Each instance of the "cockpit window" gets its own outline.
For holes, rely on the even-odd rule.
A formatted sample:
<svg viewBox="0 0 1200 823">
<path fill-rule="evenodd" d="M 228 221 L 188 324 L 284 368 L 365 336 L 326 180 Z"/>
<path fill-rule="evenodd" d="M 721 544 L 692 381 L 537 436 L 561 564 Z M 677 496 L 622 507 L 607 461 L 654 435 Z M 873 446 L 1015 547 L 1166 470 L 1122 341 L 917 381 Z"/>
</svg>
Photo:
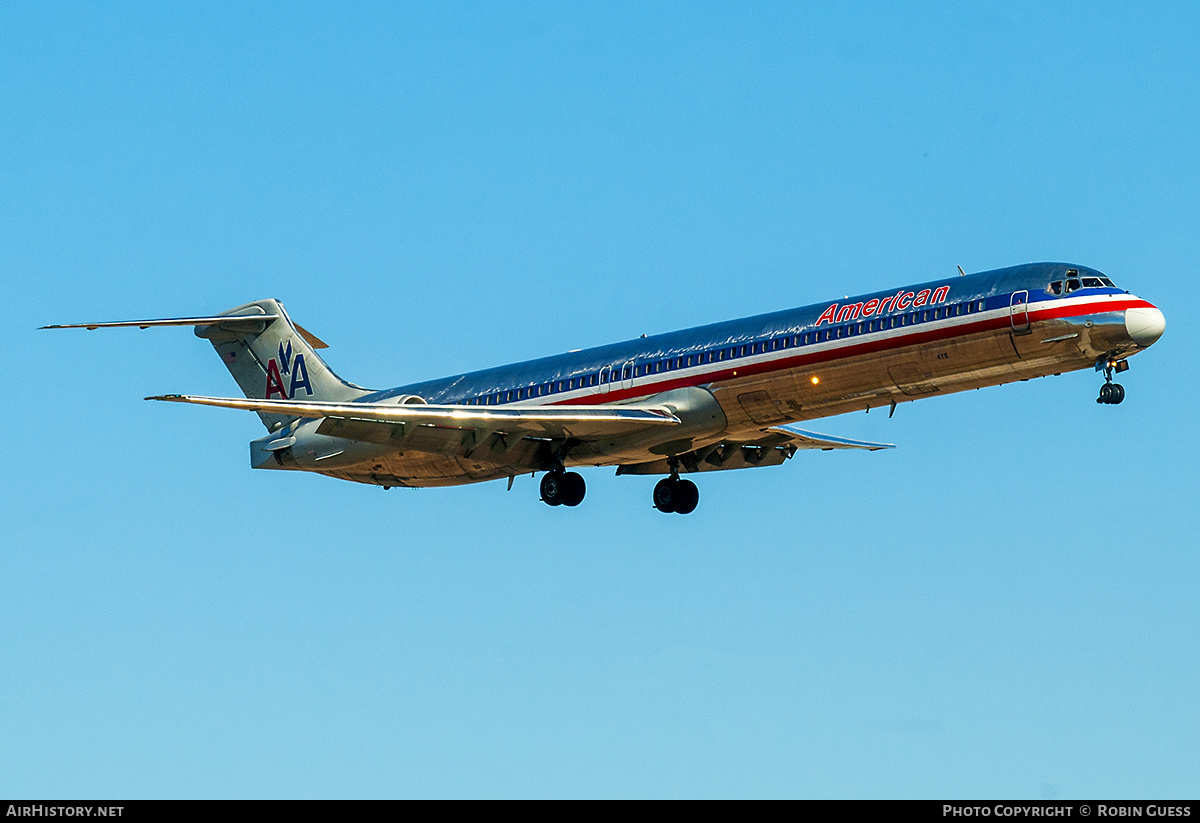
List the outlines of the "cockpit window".
<svg viewBox="0 0 1200 823">
<path fill-rule="evenodd" d="M 1101 282 L 1106 286 L 1111 288 L 1115 288 L 1114 284 L 1109 278 L 1103 277 L 1105 278 L 1100 278 Z"/>
<path fill-rule="evenodd" d="M 1099 288 L 1103 286 L 1103 284 L 1099 278 L 1093 277 L 1086 277 L 1082 279 L 1084 288 Z"/>
<path fill-rule="evenodd" d="M 1080 279 L 1068 279 L 1066 282 L 1066 293 L 1070 293 L 1081 288 L 1082 286 Z"/>
<path fill-rule="evenodd" d="M 1050 294 L 1059 295 L 1063 294 L 1063 281 L 1055 281 L 1049 284 L 1048 291 Z"/>
</svg>

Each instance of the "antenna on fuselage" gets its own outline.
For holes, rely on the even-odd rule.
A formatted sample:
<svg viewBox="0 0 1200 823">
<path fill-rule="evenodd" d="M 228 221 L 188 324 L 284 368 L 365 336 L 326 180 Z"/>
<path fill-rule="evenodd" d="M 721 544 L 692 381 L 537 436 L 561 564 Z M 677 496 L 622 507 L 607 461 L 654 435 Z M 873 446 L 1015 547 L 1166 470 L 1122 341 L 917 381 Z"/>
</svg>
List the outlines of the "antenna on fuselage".
<svg viewBox="0 0 1200 823">
<path fill-rule="evenodd" d="M 964 271 L 961 266 L 962 265 L 958 265 L 957 268 L 960 276 L 966 276 Z"/>
</svg>

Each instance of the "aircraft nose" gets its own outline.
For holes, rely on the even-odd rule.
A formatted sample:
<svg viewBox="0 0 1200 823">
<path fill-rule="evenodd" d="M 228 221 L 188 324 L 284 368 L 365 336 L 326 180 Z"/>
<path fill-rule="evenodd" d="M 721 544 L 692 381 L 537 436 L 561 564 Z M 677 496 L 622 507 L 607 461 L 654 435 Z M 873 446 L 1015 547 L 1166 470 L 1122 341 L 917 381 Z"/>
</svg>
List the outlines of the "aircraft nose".
<svg viewBox="0 0 1200 823">
<path fill-rule="evenodd" d="M 1151 307 L 1147 308 L 1130 308 L 1125 311 L 1125 324 L 1128 335 L 1137 345 L 1144 348 L 1149 346 L 1158 340 L 1165 330 L 1165 317 L 1158 308 Z"/>
</svg>

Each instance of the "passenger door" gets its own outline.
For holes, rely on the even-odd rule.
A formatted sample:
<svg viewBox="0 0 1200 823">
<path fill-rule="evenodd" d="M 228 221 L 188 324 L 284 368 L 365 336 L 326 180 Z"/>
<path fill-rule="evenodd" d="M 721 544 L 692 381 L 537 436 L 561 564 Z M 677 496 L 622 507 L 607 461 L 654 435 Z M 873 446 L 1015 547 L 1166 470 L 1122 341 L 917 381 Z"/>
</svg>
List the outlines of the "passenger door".
<svg viewBox="0 0 1200 823">
<path fill-rule="evenodd" d="M 1023 290 L 1012 293 L 1010 304 L 1010 319 L 1013 332 L 1017 334 L 1026 334 L 1031 332 L 1028 308 L 1028 291 Z"/>
</svg>

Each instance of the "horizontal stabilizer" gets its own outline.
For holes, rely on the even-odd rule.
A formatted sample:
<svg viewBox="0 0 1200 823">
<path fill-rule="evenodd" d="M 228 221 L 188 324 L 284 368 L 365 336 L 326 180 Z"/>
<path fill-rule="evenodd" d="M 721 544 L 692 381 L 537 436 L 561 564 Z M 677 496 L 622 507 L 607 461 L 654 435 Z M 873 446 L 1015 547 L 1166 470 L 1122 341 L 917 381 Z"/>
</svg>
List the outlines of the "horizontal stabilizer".
<svg viewBox="0 0 1200 823">
<path fill-rule="evenodd" d="M 272 314 L 253 314 L 249 315 L 226 315 L 202 317 L 150 319 L 141 320 L 51 325 L 40 327 L 42 329 L 57 329 L 80 328 L 91 330 L 102 328 L 136 327 L 143 329 L 152 327 L 189 326 L 201 326 L 218 324 L 242 325 L 279 319 L 280 315 Z"/>
<path fill-rule="evenodd" d="M 204 317 L 170 318 L 89 323 L 46 325 L 39 329 L 58 329 L 81 328 L 87 329 L 135 327 L 142 329 L 153 327 L 203 326 L 216 325 L 232 330 L 246 327 L 252 324 L 280 319 L 284 315 L 263 313 L 240 315 L 220 315 Z M 315 349 L 329 348 L 326 343 L 303 327 L 293 323 L 296 332 Z"/>
</svg>

